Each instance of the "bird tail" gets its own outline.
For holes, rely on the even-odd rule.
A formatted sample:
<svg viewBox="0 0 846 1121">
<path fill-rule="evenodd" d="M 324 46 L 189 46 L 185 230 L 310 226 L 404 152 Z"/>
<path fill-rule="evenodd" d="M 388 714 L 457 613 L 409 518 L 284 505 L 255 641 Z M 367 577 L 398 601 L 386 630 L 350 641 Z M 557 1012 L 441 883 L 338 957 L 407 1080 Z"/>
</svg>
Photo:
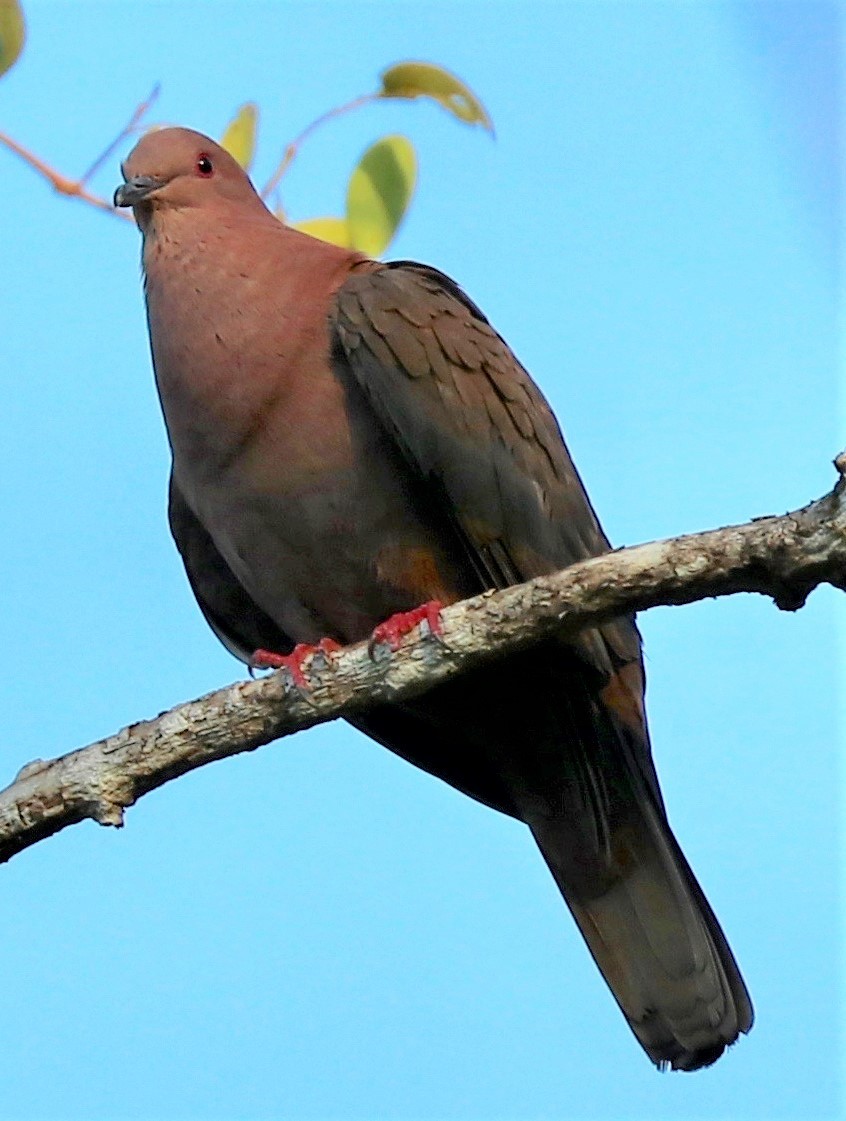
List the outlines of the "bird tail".
<svg viewBox="0 0 846 1121">
<path fill-rule="evenodd" d="M 617 726 L 617 750 L 600 753 L 600 759 L 579 754 L 573 769 L 572 800 L 565 795 L 555 815 L 532 820 L 529 826 L 599 968 L 639 1042 L 659 1068 L 693 1070 L 712 1064 L 753 1022 L 751 1001 L 728 943 L 667 822 L 659 796 L 654 796 L 630 752 L 620 742 L 627 734 Z"/>
<path fill-rule="evenodd" d="M 375 708 L 354 718 L 356 725 L 408 759 L 479 800 L 528 823 L 595 960 L 639 1042 L 657 1066 L 691 1070 L 710 1064 L 753 1023 L 750 999 L 727 942 L 667 823 L 642 711 L 608 692 L 606 683 L 564 644 L 549 644 L 442 685 L 408 704 Z M 514 696 L 533 698 L 530 704 L 514 704 Z"/>
</svg>

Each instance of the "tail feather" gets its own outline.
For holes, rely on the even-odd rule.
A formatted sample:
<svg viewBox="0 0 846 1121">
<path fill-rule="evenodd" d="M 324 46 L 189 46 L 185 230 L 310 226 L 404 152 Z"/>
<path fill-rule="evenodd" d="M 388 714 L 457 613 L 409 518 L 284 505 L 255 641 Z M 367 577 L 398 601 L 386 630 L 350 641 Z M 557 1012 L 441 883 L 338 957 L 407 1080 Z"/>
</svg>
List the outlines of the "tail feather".
<svg viewBox="0 0 846 1121">
<path fill-rule="evenodd" d="M 716 919 L 665 820 L 648 800 L 630 801 L 627 821 L 616 823 L 610 830 L 608 858 L 592 868 L 574 862 L 573 853 L 584 850 L 574 845 L 572 822 L 566 816 L 531 823 L 533 834 L 597 964 L 638 1040 L 656 1064 L 684 1070 L 698 1069 L 715 1061 L 753 1022 L 751 1002 L 737 966 Z"/>
<path fill-rule="evenodd" d="M 608 691 L 607 680 L 571 647 L 553 642 L 499 664 L 474 671 L 401 706 L 386 706 L 355 716 L 355 724 L 406 758 L 481 801 L 528 824 L 603 976 L 642 1046 L 656 1064 L 686 1071 L 709 1065 L 752 1024 L 752 1009 L 747 992 L 724 936 L 669 827 L 652 759 L 647 729 L 639 701 L 643 687 L 638 663 L 631 663 L 633 684 L 622 681 L 617 694 Z M 628 703 L 624 694 L 634 688 L 634 703 Z"/>
</svg>

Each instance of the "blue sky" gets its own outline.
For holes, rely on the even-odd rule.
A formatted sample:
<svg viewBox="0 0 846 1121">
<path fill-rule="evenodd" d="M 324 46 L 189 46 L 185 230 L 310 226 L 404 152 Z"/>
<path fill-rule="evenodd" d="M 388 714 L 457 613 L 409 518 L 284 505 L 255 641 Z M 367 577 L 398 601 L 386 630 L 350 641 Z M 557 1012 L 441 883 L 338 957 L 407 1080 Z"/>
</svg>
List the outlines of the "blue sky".
<svg viewBox="0 0 846 1121">
<path fill-rule="evenodd" d="M 47 841 L 2 867 L 4 1010 L 0 1039 L 1 1121 L 153 1119 L 630 1119 L 827 1118 L 840 1116 L 842 1033 L 840 747 L 834 593 L 824 588 L 795 616 L 748 596 L 644 614 L 652 737 L 672 823 L 730 938 L 756 1002 L 756 1028 L 713 1069 L 691 1076 L 654 1073 L 603 986 L 527 833 L 339 725 L 327 726 L 171 783 L 130 810 L 121 833 L 84 824 Z M 320 112 L 374 86 L 380 69 L 403 58 L 427 58 L 459 72 L 486 102 L 498 129 L 495 143 L 427 104 L 378 105 L 326 128 L 306 148 L 285 183 L 284 202 L 295 219 L 340 210 L 347 175 L 366 144 L 396 130 L 412 137 L 422 162 L 418 196 L 390 256 L 427 260 L 455 277 L 488 314 L 549 395 L 609 536 L 620 545 L 786 511 L 828 490 L 843 438 L 839 412 L 839 9 L 831 3 L 566 2 L 550 3 L 69 3 L 29 2 L 29 40 L 20 64 L 0 83 L 0 126 L 67 173 L 84 169 L 158 79 L 164 87 L 155 118 L 219 134 L 239 102 L 261 104 L 260 179 L 288 139 Z M 138 236 L 129 226 L 55 196 L 24 166 L 0 149 L 0 329 L 3 621 L 1 762 L 8 780 L 26 760 L 59 754 L 237 678 L 242 670 L 217 644 L 195 608 L 164 524 L 167 449 L 152 382 L 138 275 Z M 97 179 L 105 195 L 118 181 L 117 156 Z"/>
</svg>

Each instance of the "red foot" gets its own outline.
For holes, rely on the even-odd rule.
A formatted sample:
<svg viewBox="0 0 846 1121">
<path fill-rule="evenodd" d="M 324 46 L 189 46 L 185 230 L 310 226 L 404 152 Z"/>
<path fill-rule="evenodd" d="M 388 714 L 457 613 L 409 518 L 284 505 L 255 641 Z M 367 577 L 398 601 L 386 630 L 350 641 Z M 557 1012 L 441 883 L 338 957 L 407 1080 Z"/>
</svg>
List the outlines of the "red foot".
<svg viewBox="0 0 846 1121">
<path fill-rule="evenodd" d="M 387 644 L 392 652 L 399 648 L 402 638 L 413 630 L 419 623 L 426 621 L 431 635 L 439 635 L 443 632 L 440 615 L 443 605 L 438 600 L 432 600 L 408 612 L 395 614 L 374 629 L 369 642 L 369 647 L 371 654 L 376 646 L 383 643 Z"/>
<path fill-rule="evenodd" d="M 251 669 L 288 669 L 296 686 L 307 690 L 308 684 L 304 671 L 304 662 L 321 652 L 327 659 L 334 653 L 342 649 L 341 645 L 329 637 L 320 640 L 319 644 L 297 644 L 289 655 L 283 655 L 261 648 L 252 653 L 249 664 Z"/>
</svg>

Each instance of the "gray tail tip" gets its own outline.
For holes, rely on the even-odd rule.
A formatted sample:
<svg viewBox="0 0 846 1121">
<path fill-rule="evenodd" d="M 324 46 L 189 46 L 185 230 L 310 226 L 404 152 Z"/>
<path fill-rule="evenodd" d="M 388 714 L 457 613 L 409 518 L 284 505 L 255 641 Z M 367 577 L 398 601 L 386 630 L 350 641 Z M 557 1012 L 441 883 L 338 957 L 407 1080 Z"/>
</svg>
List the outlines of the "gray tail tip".
<svg viewBox="0 0 846 1121">
<path fill-rule="evenodd" d="M 659 1072 L 665 1072 L 669 1070 L 691 1072 L 707 1068 L 713 1064 L 731 1047 L 738 1041 L 741 1033 L 746 1034 L 747 1028 L 729 1041 L 721 1040 L 709 1046 L 690 1051 L 679 1047 L 676 1052 L 665 1056 L 657 1057 L 653 1056 L 653 1060 Z"/>
</svg>

